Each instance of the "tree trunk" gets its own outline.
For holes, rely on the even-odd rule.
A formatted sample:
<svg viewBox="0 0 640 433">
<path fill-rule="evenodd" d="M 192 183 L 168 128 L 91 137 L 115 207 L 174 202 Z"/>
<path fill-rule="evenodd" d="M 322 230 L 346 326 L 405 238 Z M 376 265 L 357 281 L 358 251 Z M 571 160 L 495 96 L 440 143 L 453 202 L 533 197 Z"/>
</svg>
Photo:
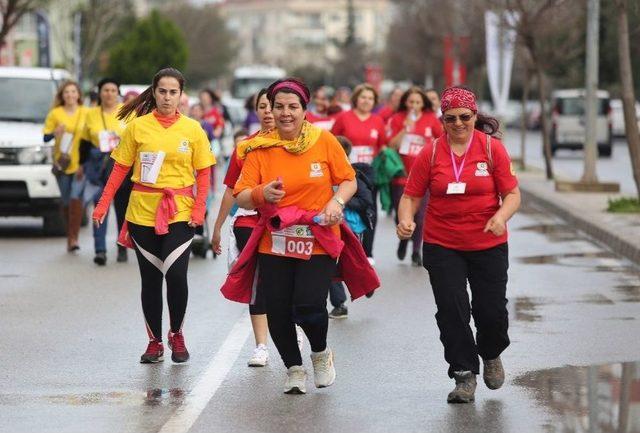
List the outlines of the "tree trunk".
<svg viewBox="0 0 640 433">
<path fill-rule="evenodd" d="M 640 198 L 640 132 L 636 118 L 635 105 L 635 94 L 633 84 L 633 74 L 630 56 L 629 33 L 627 10 L 628 5 L 627 0 L 616 0 L 616 5 L 618 9 L 618 49 L 620 76 L 622 88 L 622 97 L 625 125 L 625 132 L 627 140 L 635 183 L 639 200 Z"/>
<path fill-rule="evenodd" d="M 529 89 L 530 87 L 528 70 L 525 66 L 525 74 L 523 84 L 522 105 L 521 128 L 521 133 L 520 168 L 525 171 L 526 165 L 525 161 L 526 153 L 526 145 L 527 123 L 527 106 L 526 106 L 529 96 Z"/>
<path fill-rule="evenodd" d="M 544 87 L 543 78 L 544 74 L 541 66 L 535 57 L 536 56 L 531 56 L 534 62 L 536 78 L 538 83 L 538 92 L 541 111 L 541 129 L 543 145 L 543 149 L 545 164 L 546 178 L 553 181 L 554 177 L 552 163 L 550 136 L 549 120 L 547 116 L 546 103 L 546 95 Z"/>
</svg>

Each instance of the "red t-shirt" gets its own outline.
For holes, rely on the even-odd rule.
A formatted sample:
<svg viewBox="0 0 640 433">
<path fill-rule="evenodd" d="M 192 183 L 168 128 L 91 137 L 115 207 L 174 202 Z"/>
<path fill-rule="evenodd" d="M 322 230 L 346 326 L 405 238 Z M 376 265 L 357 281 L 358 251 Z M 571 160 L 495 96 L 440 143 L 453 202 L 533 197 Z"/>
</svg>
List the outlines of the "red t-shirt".
<svg viewBox="0 0 640 433">
<path fill-rule="evenodd" d="M 423 197 L 428 189 L 430 198 L 425 216 L 423 238 L 424 242 L 436 244 L 456 250 L 473 251 L 491 248 L 506 242 L 508 237 L 506 232 L 501 236 L 495 236 L 491 232 L 483 233 L 485 225 L 500 207 L 499 195 L 512 191 L 518 184 L 509 156 L 501 141 L 491 138 L 491 165 L 486 150 L 486 134 L 476 130 L 467 152 L 466 159 L 459 181 L 466 183 L 465 194 L 447 194 L 448 184 L 455 181 L 450 149 L 445 134 L 437 141 L 433 165 L 431 161 L 433 146 L 426 146 L 418 156 L 410 173 L 404 192 L 408 196 Z M 464 157 L 453 155 L 459 168 Z"/>
<path fill-rule="evenodd" d="M 395 112 L 393 108 L 389 105 L 385 105 L 376 113 L 386 122 L 393 116 Z"/>
<path fill-rule="evenodd" d="M 223 182 L 227 187 L 233 190 L 242 170 L 242 161 L 237 156 L 235 149 L 229 161 L 228 169 Z M 238 216 L 235 221 L 234 227 L 244 227 L 255 228 L 259 218 L 256 214 L 249 216 Z M 253 134 L 254 137 L 257 134 Z"/>
<path fill-rule="evenodd" d="M 412 130 L 407 132 L 399 145 L 398 150 L 404 164 L 406 172 L 409 173 L 418 155 L 424 146 L 430 146 L 435 138 L 441 137 L 443 131 L 442 124 L 432 111 L 425 111 L 416 121 Z M 390 140 L 402 131 L 405 127 L 404 123 L 408 114 L 406 111 L 394 114 L 389 121 L 388 126 L 388 139 Z M 405 185 L 408 177 L 395 177 L 392 182 L 395 185 Z"/>
<path fill-rule="evenodd" d="M 309 111 L 306 114 L 306 120 L 315 125 L 323 129 L 330 131 L 335 123 L 336 115 L 328 115 L 324 116 L 318 115 Z"/>
<path fill-rule="evenodd" d="M 371 114 L 366 120 L 360 120 L 351 109 L 338 115 L 331 131 L 336 136 L 342 135 L 349 139 L 353 145 L 350 157 L 351 163 L 360 162 L 371 164 L 374 158 L 386 143 L 386 139 L 385 124 L 381 117 L 375 114 Z"/>
<path fill-rule="evenodd" d="M 203 116 L 204 120 L 211 124 L 214 130 L 219 126 L 224 126 L 224 118 L 222 114 L 218 108 L 213 107 Z"/>
</svg>

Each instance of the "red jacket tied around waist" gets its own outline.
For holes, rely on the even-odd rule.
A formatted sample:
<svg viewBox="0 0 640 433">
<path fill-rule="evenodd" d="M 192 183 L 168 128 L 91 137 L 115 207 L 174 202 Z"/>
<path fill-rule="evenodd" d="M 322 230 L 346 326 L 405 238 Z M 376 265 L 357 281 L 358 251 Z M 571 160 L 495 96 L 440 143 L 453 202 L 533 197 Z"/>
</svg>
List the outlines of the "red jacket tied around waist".
<svg viewBox="0 0 640 433">
<path fill-rule="evenodd" d="M 340 225 L 342 239 L 338 239 L 328 226 L 321 226 L 313 222 L 313 217 L 319 212 L 303 210 L 295 206 L 290 206 L 279 208 L 271 203 L 260 208 L 260 219 L 241 254 L 229 273 L 221 289 L 223 296 L 230 300 L 243 303 L 250 303 L 255 289 L 258 251 L 259 242 L 265 230 L 276 231 L 298 224 L 308 225 L 315 238 L 330 257 L 338 260 L 338 278 L 344 281 L 350 293 L 352 301 L 380 287 L 380 281 L 375 271 L 368 261 L 365 253 L 358 239 L 344 223 Z"/>
</svg>

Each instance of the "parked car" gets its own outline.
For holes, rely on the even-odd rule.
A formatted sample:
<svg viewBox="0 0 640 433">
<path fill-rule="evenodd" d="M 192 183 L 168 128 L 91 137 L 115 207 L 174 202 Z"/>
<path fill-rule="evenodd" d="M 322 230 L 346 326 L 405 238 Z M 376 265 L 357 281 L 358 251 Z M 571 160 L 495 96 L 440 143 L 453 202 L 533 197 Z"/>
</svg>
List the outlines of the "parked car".
<svg viewBox="0 0 640 433">
<path fill-rule="evenodd" d="M 61 81 L 70 77 L 68 72 L 60 69 L 9 67 L 0 67 L 0 92 L 3 96 L 0 100 L 0 217 L 29 216 L 42 217 L 44 222 L 43 226 L 45 233 L 52 235 L 64 235 L 65 227 L 60 211 L 60 193 L 56 180 L 51 171 L 52 153 L 52 146 L 43 142 L 43 128 L 44 120 L 51 106 L 56 91 Z"/>
<path fill-rule="evenodd" d="M 559 149 L 583 150 L 586 134 L 585 103 L 585 89 L 555 90 L 552 94 L 552 118 L 551 141 L 551 150 L 553 155 Z M 612 132 L 610 99 L 608 91 L 598 90 L 597 95 L 598 100 L 597 109 L 596 129 L 598 152 L 600 156 L 610 157 L 612 152 Z"/>
<path fill-rule="evenodd" d="M 618 99 L 613 99 L 610 101 L 611 109 L 612 129 L 612 133 L 614 137 L 622 137 L 626 136 L 625 129 L 625 122 L 624 117 L 622 100 Z M 635 107 L 636 115 L 636 119 L 640 126 L 640 103 L 636 101 Z"/>
</svg>

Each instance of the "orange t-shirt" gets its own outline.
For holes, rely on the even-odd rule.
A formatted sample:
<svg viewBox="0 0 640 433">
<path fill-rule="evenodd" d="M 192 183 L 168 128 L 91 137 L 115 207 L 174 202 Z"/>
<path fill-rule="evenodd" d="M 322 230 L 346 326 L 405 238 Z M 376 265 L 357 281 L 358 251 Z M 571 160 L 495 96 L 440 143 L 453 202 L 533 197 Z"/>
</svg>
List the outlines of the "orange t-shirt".
<svg viewBox="0 0 640 433">
<path fill-rule="evenodd" d="M 274 147 L 254 150 L 246 156 L 240 176 L 234 188 L 234 195 L 262 184 L 282 178 L 285 195 L 277 207 L 283 207 L 294 205 L 305 210 L 321 211 L 332 198 L 334 194 L 333 186 L 348 180 L 355 180 L 355 174 L 341 145 L 329 131 L 323 131 L 315 144 L 307 151 L 298 155 L 287 152 L 283 147 Z M 271 235 L 267 229 L 260 240 L 259 253 L 273 254 Z M 323 248 L 314 240 L 313 254 L 326 254 Z M 340 227 L 336 225 L 331 228 L 340 237 Z"/>
</svg>

